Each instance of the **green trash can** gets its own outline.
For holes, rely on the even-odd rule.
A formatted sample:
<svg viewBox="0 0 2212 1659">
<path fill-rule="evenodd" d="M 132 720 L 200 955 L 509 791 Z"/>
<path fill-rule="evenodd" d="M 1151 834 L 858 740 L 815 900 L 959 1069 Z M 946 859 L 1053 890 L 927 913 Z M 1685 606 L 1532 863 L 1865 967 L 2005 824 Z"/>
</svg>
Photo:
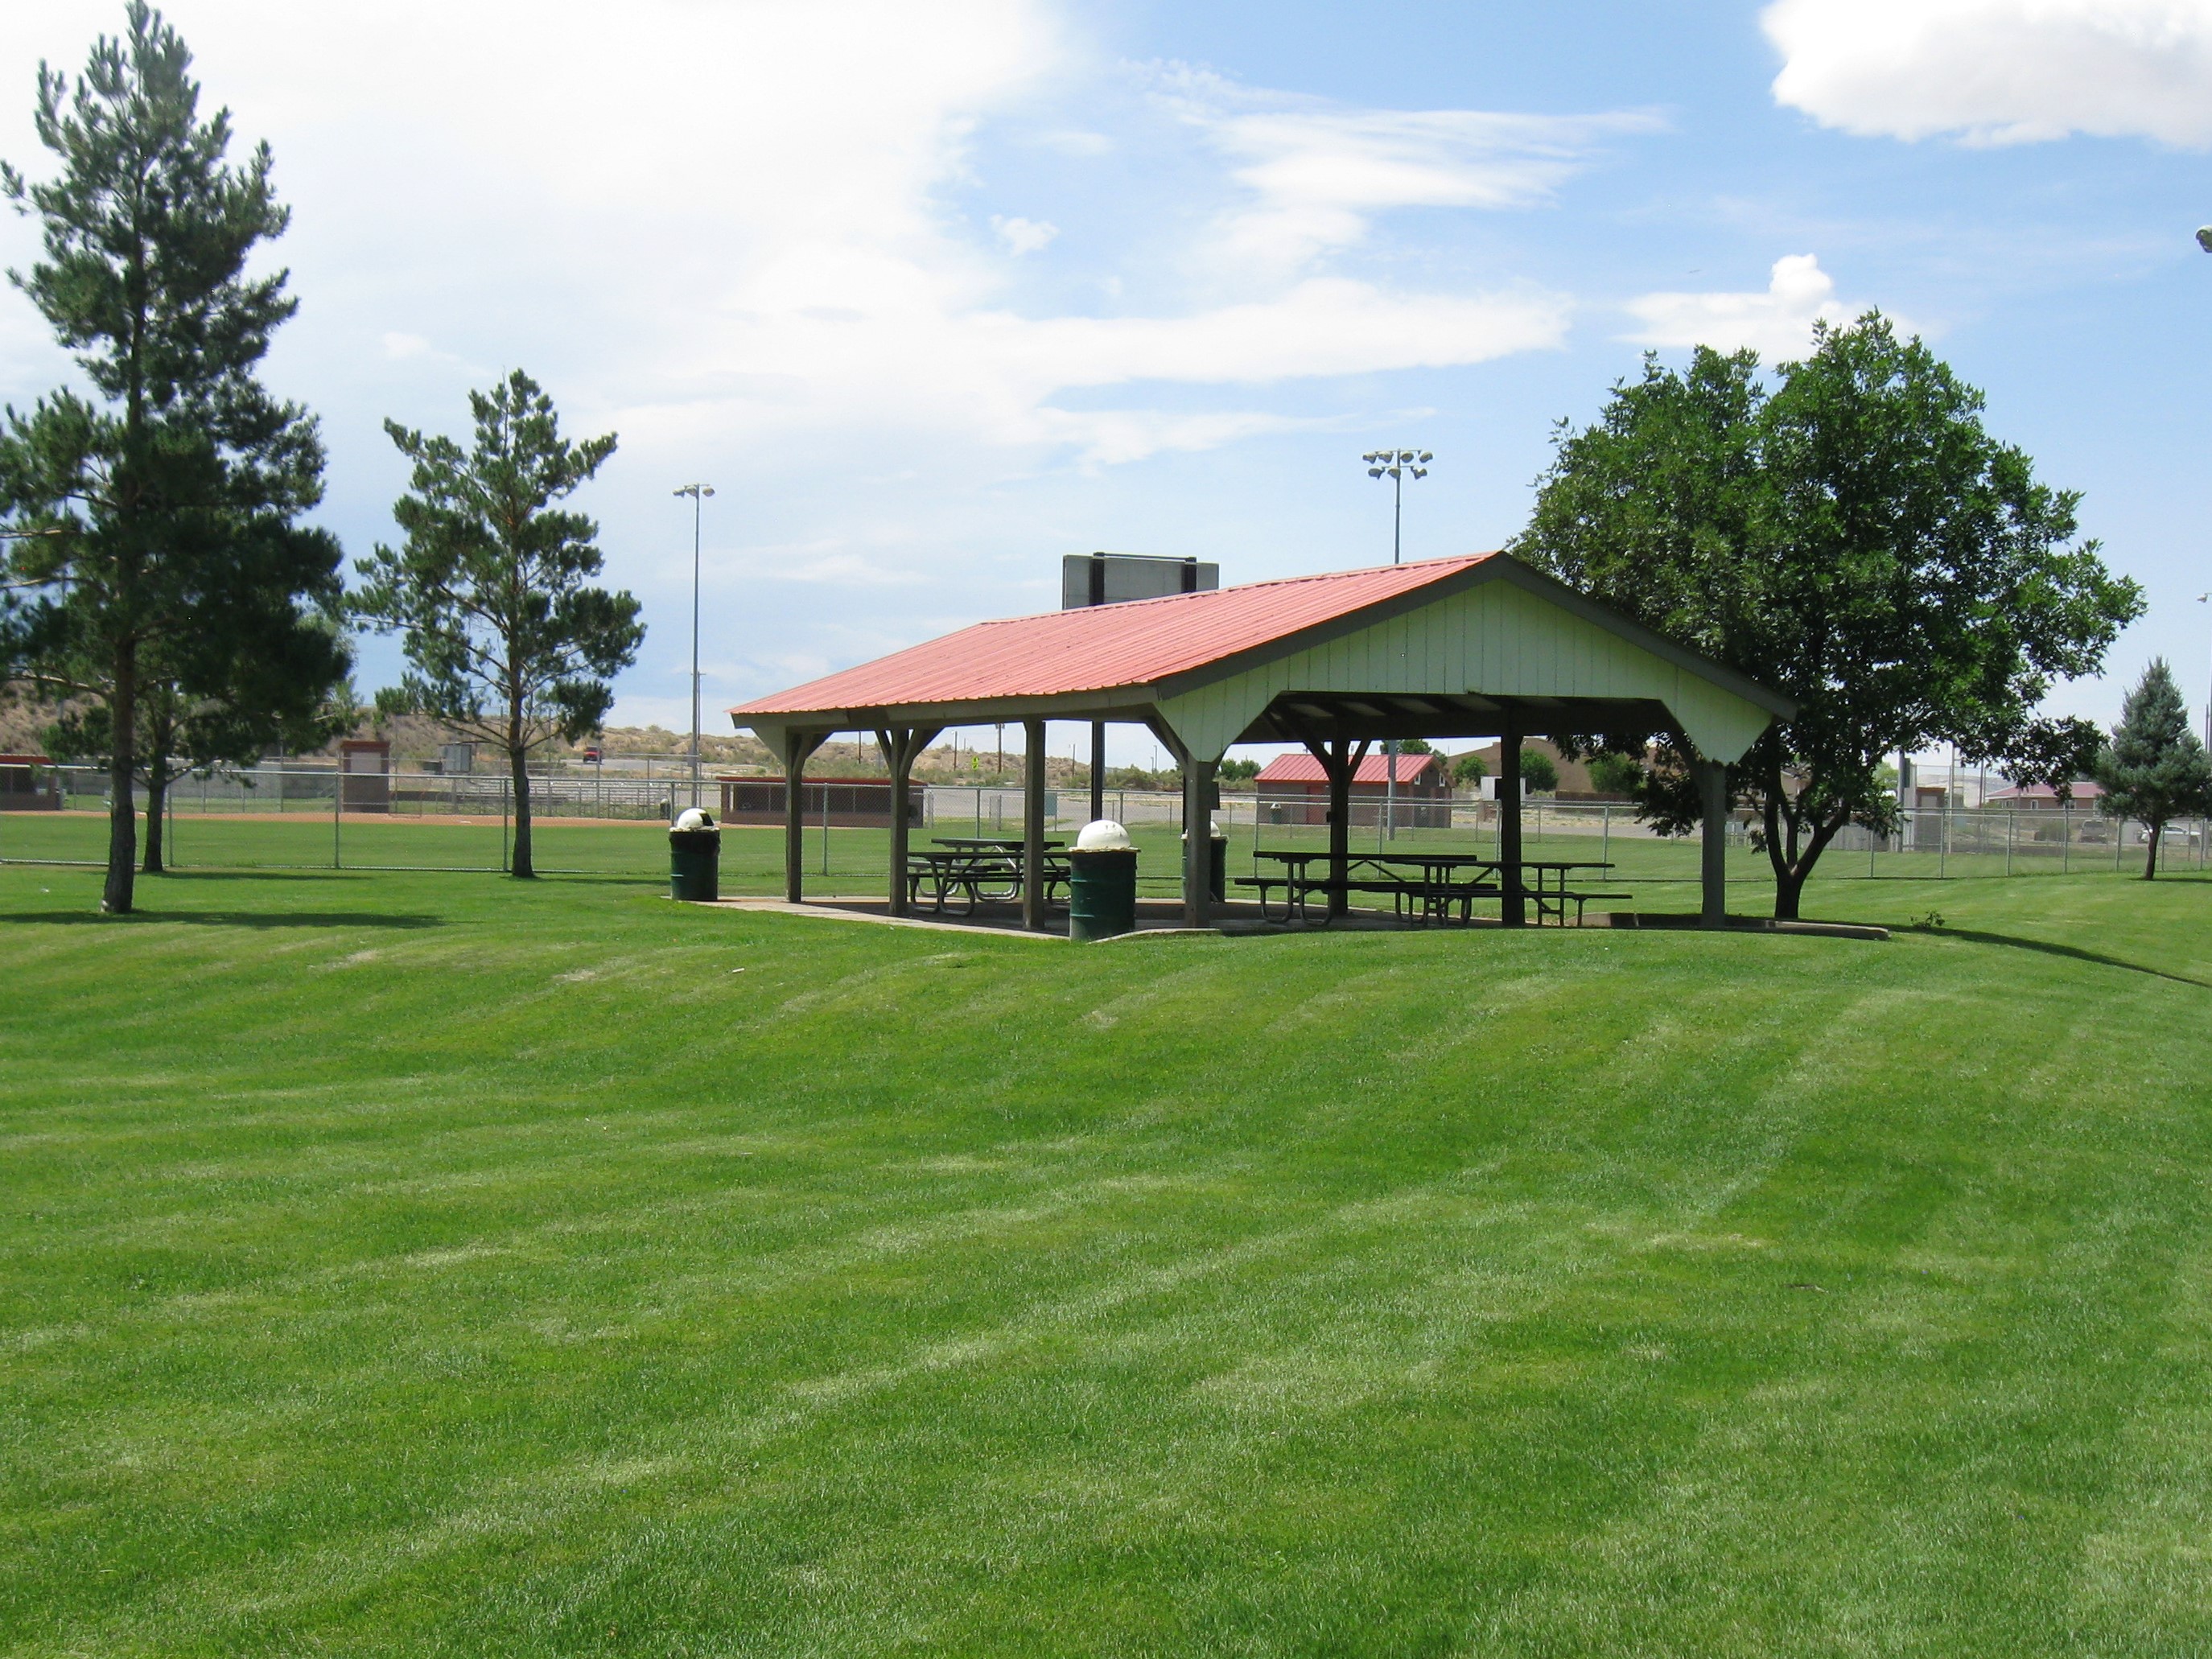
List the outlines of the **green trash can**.
<svg viewBox="0 0 2212 1659">
<path fill-rule="evenodd" d="M 1211 824 L 1212 836 L 1208 866 L 1211 900 L 1216 903 L 1224 902 L 1226 898 L 1226 864 L 1228 840 L 1226 830 L 1218 822 Z M 1187 844 L 1187 832 L 1182 841 Z"/>
<path fill-rule="evenodd" d="M 1085 826 L 1070 853 L 1069 938 L 1078 941 L 1103 939 L 1132 932 L 1134 927 L 1138 854 L 1121 826 L 1108 819 Z"/>
<path fill-rule="evenodd" d="M 669 834 L 671 854 L 671 897 L 680 902 L 715 902 L 719 896 L 719 854 L 720 831 L 708 814 L 697 809 L 684 811 Z"/>
</svg>

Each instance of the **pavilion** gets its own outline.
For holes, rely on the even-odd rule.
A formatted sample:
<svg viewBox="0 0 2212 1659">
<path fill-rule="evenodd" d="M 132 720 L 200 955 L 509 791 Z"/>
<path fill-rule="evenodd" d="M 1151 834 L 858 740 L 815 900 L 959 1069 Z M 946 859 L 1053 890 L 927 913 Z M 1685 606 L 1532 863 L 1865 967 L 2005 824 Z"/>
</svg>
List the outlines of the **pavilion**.
<svg viewBox="0 0 2212 1659">
<path fill-rule="evenodd" d="M 754 732 L 781 758 L 789 781 L 835 732 L 873 732 L 901 794 L 917 757 L 946 726 L 1020 721 L 1025 729 L 1024 870 L 1042 867 L 1047 720 L 1141 723 L 1180 763 L 1186 824 L 1208 822 L 1219 760 L 1233 743 L 1303 743 L 1329 777 L 1331 856 L 1340 884 L 1348 848 L 1350 782 L 1370 744 L 1394 738 L 1498 737 L 1504 746 L 1498 787 L 1503 922 L 1524 926 L 1518 755 L 1524 738 L 1588 732 L 1673 732 L 1689 748 L 1705 802 L 1702 920 L 1724 927 L 1725 772 L 1773 721 L 1795 715 L 1790 700 L 1668 640 L 1505 554 L 1490 553 L 1277 580 L 981 623 L 730 710 L 734 724 Z M 1209 915 L 1206 836 L 1185 840 L 1184 925 L 1203 927 Z M 787 898 L 802 900 L 800 789 L 787 789 Z M 890 913 L 904 914 L 908 824 L 895 814 L 888 886 Z M 1024 924 L 1042 926 L 1042 883 L 1024 883 Z"/>
</svg>

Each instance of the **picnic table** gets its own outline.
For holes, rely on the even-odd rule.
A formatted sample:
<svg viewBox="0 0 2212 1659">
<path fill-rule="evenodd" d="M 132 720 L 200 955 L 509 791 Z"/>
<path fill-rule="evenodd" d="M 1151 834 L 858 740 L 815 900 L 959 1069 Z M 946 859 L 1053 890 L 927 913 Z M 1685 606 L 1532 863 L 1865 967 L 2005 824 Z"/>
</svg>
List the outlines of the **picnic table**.
<svg viewBox="0 0 2212 1659">
<path fill-rule="evenodd" d="M 929 887 L 933 909 L 940 915 L 955 897 L 965 898 L 965 914 L 972 915 L 980 903 L 1009 902 L 1020 896 L 1024 885 L 1024 842 L 1018 837 L 942 837 L 935 843 L 945 850 L 909 852 L 906 872 L 909 904 L 920 903 L 924 885 Z M 1071 876 L 1066 859 L 1055 854 L 1064 842 L 1047 841 L 1047 855 L 1041 871 L 1043 902 L 1054 902 L 1055 889 L 1064 889 Z"/>
<path fill-rule="evenodd" d="M 1237 884 L 1256 888 L 1264 919 L 1271 890 L 1279 886 L 1285 892 L 1285 919 L 1304 919 L 1311 896 L 1360 893 L 1392 897 L 1395 915 L 1422 923 L 1449 921 L 1455 906 L 1461 921 L 1470 921 L 1474 899 L 1504 896 L 1503 861 L 1478 854 L 1419 851 L 1351 854 L 1341 884 L 1327 871 L 1331 857 L 1326 850 L 1256 851 L 1255 858 L 1281 864 L 1282 875 L 1240 878 Z M 1521 863 L 1522 893 L 1535 904 L 1538 924 L 1552 915 L 1564 926 L 1568 906 L 1572 905 L 1579 926 L 1584 904 L 1592 898 L 1630 896 L 1571 887 L 1572 872 L 1613 869 L 1611 862 L 1595 860 L 1524 860 Z M 1312 872 L 1316 861 L 1325 867 L 1322 874 Z"/>
</svg>

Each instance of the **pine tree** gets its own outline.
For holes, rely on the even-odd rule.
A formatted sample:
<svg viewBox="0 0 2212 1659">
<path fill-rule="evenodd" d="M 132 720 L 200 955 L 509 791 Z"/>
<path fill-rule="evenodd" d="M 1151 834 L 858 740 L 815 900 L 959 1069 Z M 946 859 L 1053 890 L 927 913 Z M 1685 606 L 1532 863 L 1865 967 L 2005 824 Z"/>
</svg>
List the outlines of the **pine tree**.
<svg viewBox="0 0 2212 1659">
<path fill-rule="evenodd" d="M 2099 758 L 2094 775 L 2105 791 L 2100 811 L 2123 822 L 2131 818 L 2145 824 L 2148 832 L 2144 879 L 2154 878 L 2162 829 L 2175 818 L 2212 812 L 2212 762 L 2191 729 L 2183 698 L 2166 661 L 2154 658 L 2124 704 L 2122 720 Z"/>
<path fill-rule="evenodd" d="M 295 522 L 320 500 L 323 453 L 313 416 L 271 398 L 253 376 L 274 331 L 296 310 L 283 273 L 249 278 L 244 268 L 254 246 L 283 233 L 289 214 L 275 198 L 265 144 L 240 169 L 225 162 L 232 132 L 228 111 L 203 122 L 185 44 L 143 0 L 131 0 L 124 38 L 100 37 L 76 84 L 40 65 L 34 130 L 60 165 L 58 177 L 36 185 L 0 163 L 0 193 L 41 222 L 45 259 L 12 278 L 71 350 L 94 395 L 62 388 L 24 414 L 9 408 L 0 444 L 0 509 L 9 520 L 0 618 L 0 670 L 75 708 L 73 731 L 107 755 L 112 798 L 105 910 L 126 914 L 134 905 L 134 778 L 167 774 L 168 757 L 149 767 L 143 737 L 213 708 L 228 710 L 216 758 L 243 757 L 343 672 L 347 654 L 330 621 L 340 598 L 339 547 L 328 533 Z"/>
<path fill-rule="evenodd" d="M 573 445 L 561 434 L 551 399 L 520 369 L 488 393 L 470 393 L 476 432 L 473 448 L 386 422 L 386 432 L 413 464 L 410 490 L 392 509 L 406 540 L 399 550 L 379 544 L 372 558 L 356 562 L 365 583 L 351 601 L 355 615 L 372 627 L 400 633 L 411 672 L 379 702 L 387 711 L 424 714 L 501 749 L 508 760 L 514 793 L 514 875 L 534 875 L 527 763 L 532 751 L 556 740 L 572 743 L 599 727 L 613 698 L 609 679 L 634 659 L 643 637 L 635 598 L 592 585 L 603 566 L 593 520 L 553 506 L 588 482 L 617 445 L 611 434 Z"/>
</svg>

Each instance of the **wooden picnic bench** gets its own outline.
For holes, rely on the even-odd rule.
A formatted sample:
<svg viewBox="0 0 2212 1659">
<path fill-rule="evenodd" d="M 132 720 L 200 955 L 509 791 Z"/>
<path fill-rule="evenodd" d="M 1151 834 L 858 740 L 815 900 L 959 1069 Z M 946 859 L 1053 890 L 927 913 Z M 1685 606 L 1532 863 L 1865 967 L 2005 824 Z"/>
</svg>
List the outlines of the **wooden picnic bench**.
<svg viewBox="0 0 2212 1659">
<path fill-rule="evenodd" d="M 1314 875 L 1312 866 L 1329 862 L 1326 851 L 1260 851 L 1255 857 L 1280 862 L 1284 873 L 1237 878 L 1236 884 L 1256 890 L 1262 917 L 1267 920 L 1270 897 L 1279 887 L 1284 893 L 1284 920 L 1304 920 L 1312 897 L 1356 894 L 1390 896 L 1395 916 L 1422 924 L 1449 921 L 1455 908 L 1462 921 L 1471 921 L 1474 900 L 1504 897 L 1502 862 L 1477 855 L 1436 853 L 1356 854 L 1347 859 L 1346 878 L 1340 884 L 1327 874 Z M 1537 926 L 1548 915 L 1563 926 L 1571 906 L 1578 927 L 1589 900 L 1629 898 L 1632 895 L 1569 887 L 1569 872 L 1578 870 L 1610 870 L 1611 864 L 1583 860 L 1522 860 L 1522 893 L 1534 908 Z"/>
<path fill-rule="evenodd" d="M 1009 902 L 1019 898 L 1024 883 L 1023 855 L 1019 848 L 976 845 L 908 853 L 906 872 L 909 905 L 919 904 L 927 885 L 934 911 L 942 915 L 954 896 L 965 896 L 964 914 L 972 915 L 981 903 Z M 1065 857 L 1048 853 L 1042 867 L 1043 902 L 1054 903 L 1056 890 L 1064 891 L 1070 878 L 1070 867 Z"/>
</svg>

